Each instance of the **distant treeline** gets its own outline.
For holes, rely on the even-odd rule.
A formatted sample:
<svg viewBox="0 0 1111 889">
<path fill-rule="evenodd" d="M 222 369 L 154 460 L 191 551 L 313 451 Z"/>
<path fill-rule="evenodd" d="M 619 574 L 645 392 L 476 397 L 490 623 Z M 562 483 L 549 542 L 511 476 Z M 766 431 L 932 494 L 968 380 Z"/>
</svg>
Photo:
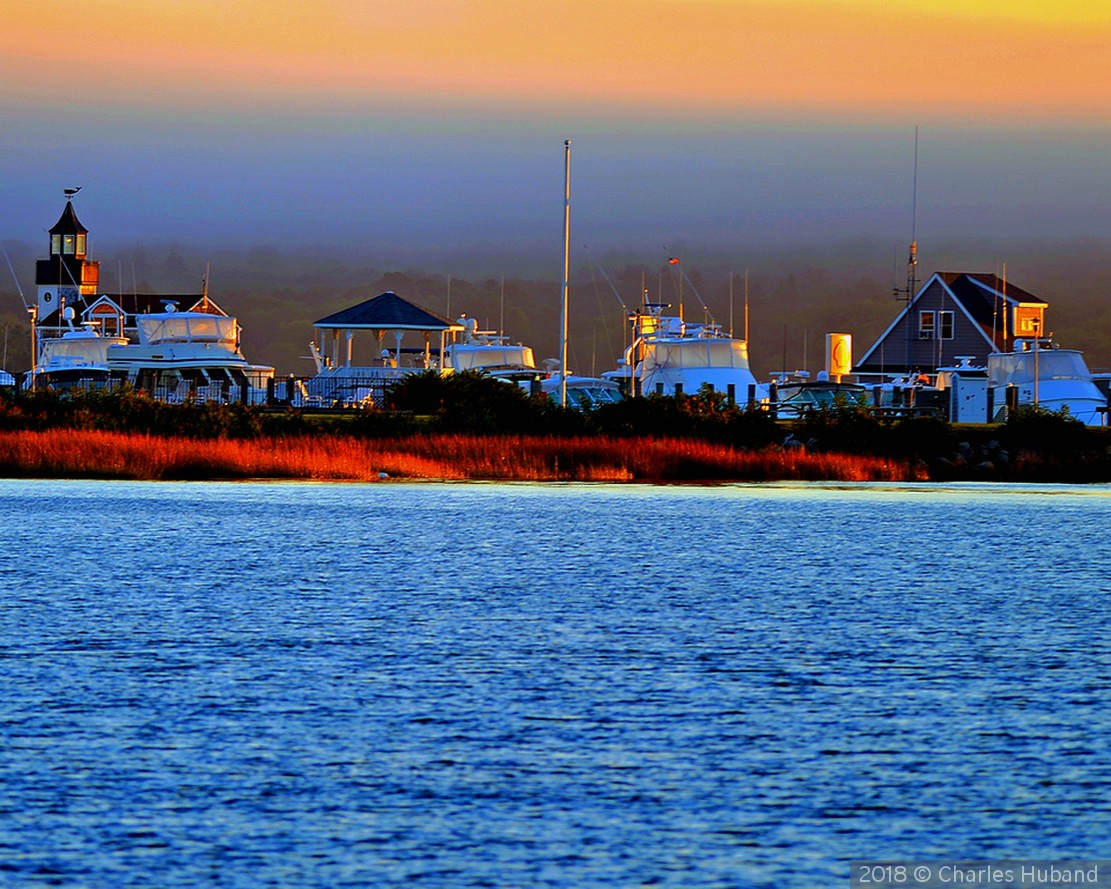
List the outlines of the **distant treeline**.
<svg viewBox="0 0 1111 889">
<path fill-rule="evenodd" d="M 904 304 L 893 298 L 893 283 L 905 287 L 906 273 L 891 257 L 903 254 L 890 245 L 864 243 L 821 248 L 801 244 L 791 251 L 760 250 L 731 259 L 683 249 L 681 265 L 671 267 L 662 252 L 650 260 L 626 254 L 575 253 L 571 288 L 570 351 L 573 371 L 594 375 L 613 368 L 627 341 L 626 310 L 635 309 L 645 291 L 650 301 L 667 303 L 693 321 L 712 320 L 741 337 L 748 328 L 752 369 L 762 381 L 779 370 L 820 370 L 824 362 L 824 336 L 831 332 L 852 333 L 858 357 L 880 335 Z M 256 247 L 207 255 L 180 245 L 140 245 L 94 257 L 101 259 L 101 289 L 105 292 L 200 292 L 205 269 L 210 269 L 210 295 L 243 325 L 243 350 L 250 360 L 275 366 L 279 375 L 311 375 L 314 366 L 307 358 L 315 320 L 388 290 L 453 320 L 462 313 L 533 348 L 538 360 L 559 355 L 560 262 L 553 258 L 550 277 L 515 274 L 461 275 L 375 265 L 329 249 L 288 251 L 273 247 Z M 1091 369 L 1111 368 L 1111 302 L 1107 301 L 1106 263 L 1111 241 L 1079 243 L 983 244 L 922 252 L 920 283 L 935 271 L 1002 272 L 1004 263 L 1014 284 L 1050 302 L 1047 321 L 1061 345 L 1083 350 Z M 0 325 L 3 329 L 6 369 L 25 370 L 30 366 L 30 327 L 18 292 L 9 278 L 0 278 Z M 45 244 L 5 243 L 28 299 L 33 291 L 34 260 L 45 252 Z M 929 266 L 931 254 L 943 257 Z"/>
</svg>

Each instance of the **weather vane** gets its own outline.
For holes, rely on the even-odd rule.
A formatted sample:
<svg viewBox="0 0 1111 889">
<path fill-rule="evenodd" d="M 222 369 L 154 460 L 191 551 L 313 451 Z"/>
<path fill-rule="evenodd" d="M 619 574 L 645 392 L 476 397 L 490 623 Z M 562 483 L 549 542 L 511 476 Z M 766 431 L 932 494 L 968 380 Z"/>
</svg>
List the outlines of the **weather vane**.
<svg viewBox="0 0 1111 889">
<path fill-rule="evenodd" d="M 68 201 L 69 200 L 80 191 L 82 187 L 78 186 L 79 187 L 65 188 L 64 193 Z"/>
</svg>

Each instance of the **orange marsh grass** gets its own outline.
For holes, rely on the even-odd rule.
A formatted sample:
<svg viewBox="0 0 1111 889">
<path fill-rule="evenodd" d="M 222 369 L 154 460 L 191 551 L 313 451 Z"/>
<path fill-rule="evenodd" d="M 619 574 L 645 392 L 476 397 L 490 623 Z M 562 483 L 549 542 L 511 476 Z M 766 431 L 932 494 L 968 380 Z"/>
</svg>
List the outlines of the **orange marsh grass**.
<svg viewBox="0 0 1111 889">
<path fill-rule="evenodd" d="M 44 431 L 0 432 L 0 474 L 9 476 L 162 479 L 266 478 L 277 479 L 370 480 L 385 476 L 395 478 L 544 481 L 760 481 L 783 480 L 846 481 L 901 481 L 917 477 L 903 462 L 880 458 L 808 452 L 800 448 L 745 451 L 722 445 L 682 439 L 436 435 L 377 440 L 322 435 L 251 439 L 193 439 L 65 429 Z"/>
</svg>

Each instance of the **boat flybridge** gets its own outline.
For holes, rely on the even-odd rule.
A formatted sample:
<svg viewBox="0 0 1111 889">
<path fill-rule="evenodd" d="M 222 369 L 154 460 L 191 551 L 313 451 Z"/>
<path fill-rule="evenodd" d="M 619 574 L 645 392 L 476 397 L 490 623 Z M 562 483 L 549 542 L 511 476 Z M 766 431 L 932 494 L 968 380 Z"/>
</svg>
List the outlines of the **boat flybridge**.
<svg viewBox="0 0 1111 889">
<path fill-rule="evenodd" d="M 249 363 L 240 350 L 240 329 L 236 317 L 193 311 L 177 311 L 174 305 L 168 302 L 164 312 L 143 314 L 136 317 L 137 343 L 113 343 L 106 349 L 107 364 L 114 379 L 128 382 L 135 388 L 151 392 L 155 397 L 169 402 L 198 401 L 225 401 L 258 404 L 266 401 L 275 368 Z"/>
<path fill-rule="evenodd" d="M 479 330 L 475 319 L 462 315 L 457 322 L 463 329 L 453 342 L 444 347 L 441 365 L 444 372 L 476 370 L 496 376 L 534 375 L 538 373 L 532 348 L 519 343 L 512 343 L 509 338 L 493 331 Z"/>
<path fill-rule="evenodd" d="M 700 323 L 687 321 L 682 317 L 662 314 L 668 306 L 661 304 L 646 304 L 630 317 L 633 330 L 632 343 L 626 350 L 618 370 L 606 373 L 607 377 L 624 381 L 628 391 L 640 395 L 696 394 L 704 385 L 743 403 L 753 397 L 760 401 L 767 397 L 767 385 L 759 385 L 750 368 L 747 340 L 733 337 L 711 320 Z"/>
</svg>

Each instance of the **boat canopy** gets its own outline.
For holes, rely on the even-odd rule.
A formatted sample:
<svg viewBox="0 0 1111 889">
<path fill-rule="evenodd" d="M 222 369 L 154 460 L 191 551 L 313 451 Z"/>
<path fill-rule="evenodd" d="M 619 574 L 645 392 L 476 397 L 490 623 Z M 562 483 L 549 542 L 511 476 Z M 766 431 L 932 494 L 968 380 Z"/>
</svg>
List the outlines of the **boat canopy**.
<svg viewBox="0 0 1111 889">
<path fill-rule="evenodd" d="M 733 339 L 688 339 L 673 342 L 659 341 L 648 344 L 643 362 L 643 370 L 650 370 L 656 367 L 677 369 L 692 368 L 749 368 L 747 342 Z"/>
<path fill-rule="evenodd" d="M 1006 353 L 995 353 L 989 356 L 988 364 L 989 386 L 1021 385 L 1034 382 L 1036 377 L 1041 382 L 1053 380 L 1090 380 L 1091 376 L 1080 351 L 1068 349 L 1041 349 Z"/>
<path fill-rule="evenodd" d="M 457 371 L 476 370 L 486 368 L 536 368 L 533 351 L 530 347 L 519 345 L 484 345 L 478 346 L 456 345 L 445 348 L 446 365 Z"/>
<path fill-rule="evenodd" d="M 194 312 L 170 312 L 137 316 L 136 322 L 141 344 L 150 345 L 165 343 L 184 343 L 188 342 L 219 343 L 234 352 L 237 347 L 237 321 L 234 317 Z"/>
</svg>

